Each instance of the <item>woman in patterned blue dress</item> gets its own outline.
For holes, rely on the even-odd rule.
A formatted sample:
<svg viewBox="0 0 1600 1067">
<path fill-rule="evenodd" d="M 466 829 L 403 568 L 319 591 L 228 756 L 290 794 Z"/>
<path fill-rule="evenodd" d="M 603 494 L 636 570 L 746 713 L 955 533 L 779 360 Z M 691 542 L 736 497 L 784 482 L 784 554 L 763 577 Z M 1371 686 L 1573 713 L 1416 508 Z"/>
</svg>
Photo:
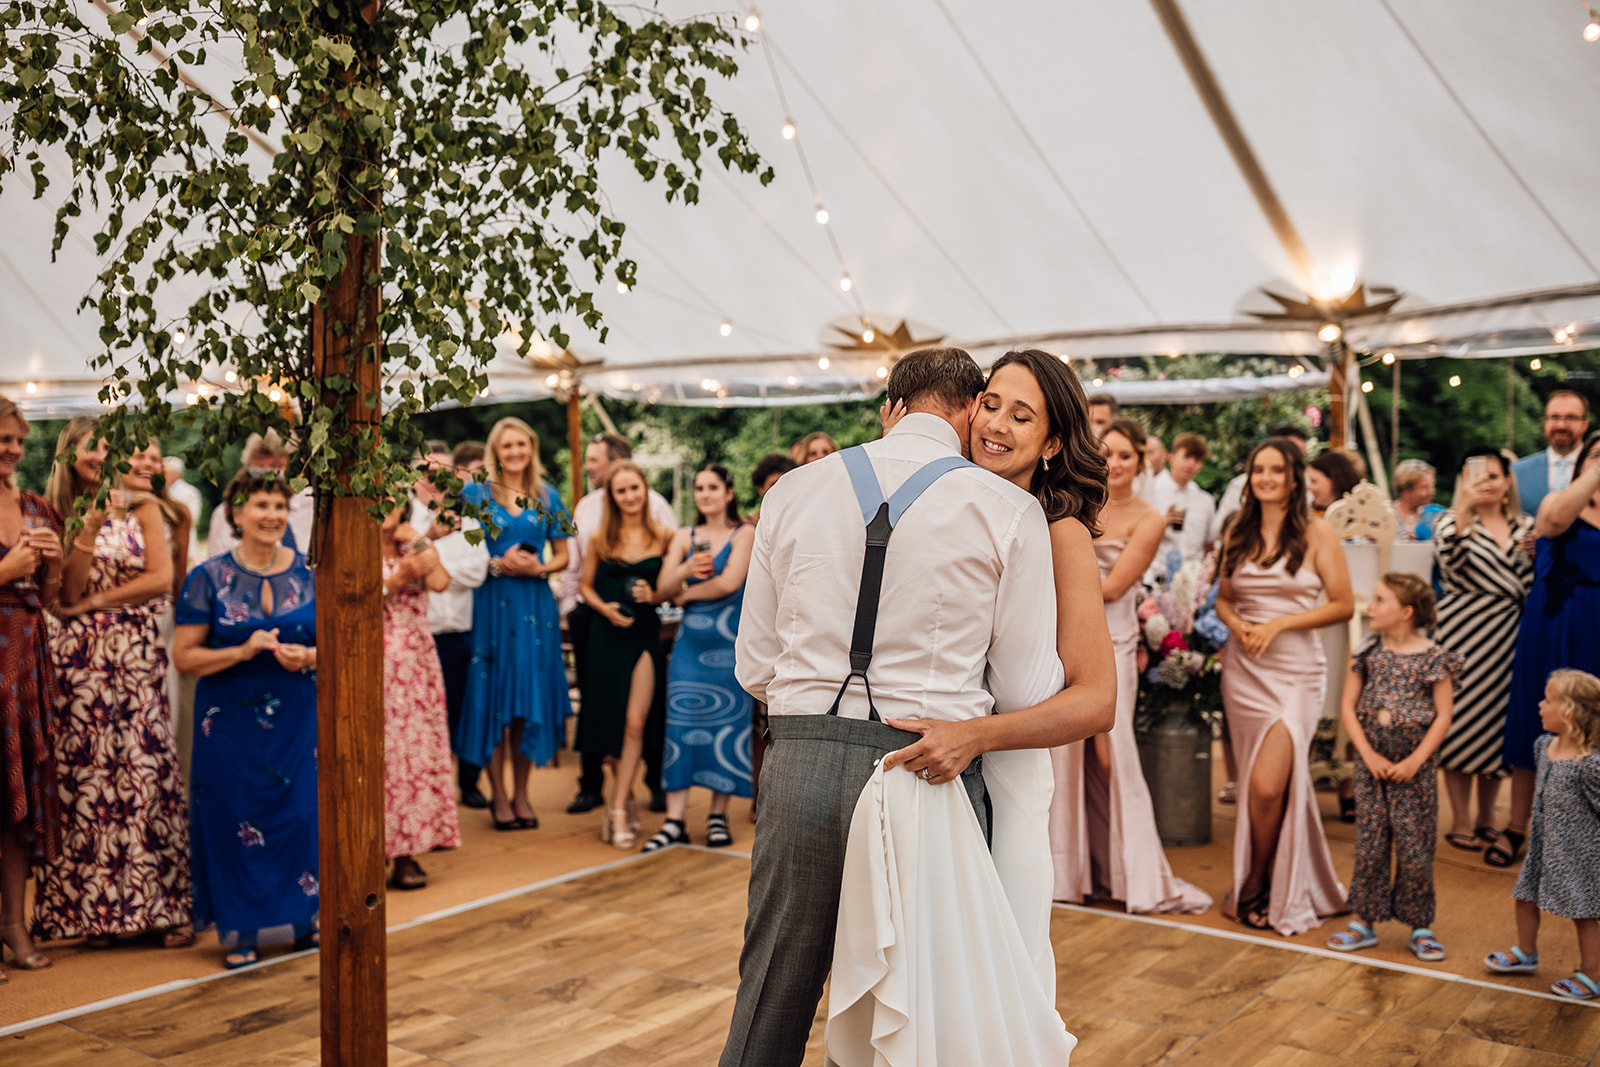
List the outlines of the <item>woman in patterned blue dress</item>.
<svg viewBox="0 0 1600 1067">
<path fill-rule="evenodd" d="M 726 814 L 730 796 L 752 796 L 751 699 L 734 677 L 734 643 L 740 620 L 743 592 L 754 540 L 754 528 L 740 520 L 730 475 L 722 465 L 706 464 L 696 474 L 694 484 L 697 513 L 694 525 L 677 532 L 664 562 L 657 588 L 658 595 L 670 595 L 685 609 L 667 670 L 667 735 L 662 775 L 667 797 L 667 817 L 661 830 L 644 845 L 646 853 L 688 840 L 685 819 L 690 786 L 697 785 L 713 790 L 705 844 L 717 848 L 733 843 Z"/>
<path fill-rule="evenodd" d="M 278 475 L 240 472 L 224 491 L 225 516 L 241 537 L 238 546 L 191 571 L 180 593 L 173 658 L 180 670 L 198 677 L 190 785 L 190 837 L 195 929 L 216 925 L 220 944 L 234 948 L 223 961 L 228 969 L 256 962 L 257 945 L 291 940 L 296 950 L 316 945 L 319 904 L 315 611 L 313 576 L 299 553 L 279 545 L 288 523 L 289 488 Z"/>
<path fill-rule="evenodd" d="M 486 442 L 486 482 L 469 484 L 461 495 L 483 520 L 491 559 L 488 579 L 473 594 L 473 653 L 456 740 L 460 758 L 489 769 L 492 821 L 497 830 L 534 829 L 539 825 L 527 792 L 532 765 L 548 763 L 565 739 L 565 721 L 572 714 L 561 644 L 559 609 L 547 577 L 566 569 L 571 528 L 557 492 L 544 481 L 537 436 L 523 420 L 504 417 L 493 426 Z M 503 765 L 508 753 L 512 763 L 512 784 L 507 787 Z M 547 541 L 552 546 L 548 563 L 542 556 Z"/>
</svg>

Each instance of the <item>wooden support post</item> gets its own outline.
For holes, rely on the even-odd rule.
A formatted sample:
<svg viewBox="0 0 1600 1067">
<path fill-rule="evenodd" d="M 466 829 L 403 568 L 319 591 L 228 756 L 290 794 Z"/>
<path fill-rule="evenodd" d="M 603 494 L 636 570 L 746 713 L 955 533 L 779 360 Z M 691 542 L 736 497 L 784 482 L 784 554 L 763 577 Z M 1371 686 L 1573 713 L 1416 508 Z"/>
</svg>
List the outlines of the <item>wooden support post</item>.
<svg viewBox="0 0 1600 1067">
<path fill-rule="evenodd" d="M 1348 401 L 1351 354 L 1342 338 L 1324 346 L 1324 357 L 1330 373 L 1329 384 L 1330 397 L 1329 448 L 1346 448 L 1349 435 L 1349 418 Z"/>
<path fill-rule="evenodd" d="M 572 507 L 584 496 L 584 476 L 585 446 L 583 440 L 581 406 L 582 400 L 580 387 L 575 381 L 567 398 L 568 443 L 571 460 L 570 478 Z"/>
<path fill-rule="evenodd" d="M 369 500 L 324 494 L 318 502 L 316 601 L 321 931 L 321 1063 L 357 1067 L 387 1062 L 384 770 L 383 641 L 380 547 L 377 524 L 368 513 Z M 314 309 L 312 319 L 313 355 L 319 382 L 337 374 L 356 380 L 359 392 L 347 400 L 351 432 L 370 428 L 376 445 L 381 416 L 375 402 L 381 386 L 377 340 L 378 286 L 363 284 L 363 272 L 376 279 L 379 271 L 379 241 L 352 234 L 349 262 L 323 308 Z"/>
<path fill-rule="evenodd" d="M 1397 357 L 1393 364 L 1393 378 L 1392 389 L 1390 466 L 1391 478 L 1399 462 L 1401 383 L 1401 360 Z"/>
</svg>

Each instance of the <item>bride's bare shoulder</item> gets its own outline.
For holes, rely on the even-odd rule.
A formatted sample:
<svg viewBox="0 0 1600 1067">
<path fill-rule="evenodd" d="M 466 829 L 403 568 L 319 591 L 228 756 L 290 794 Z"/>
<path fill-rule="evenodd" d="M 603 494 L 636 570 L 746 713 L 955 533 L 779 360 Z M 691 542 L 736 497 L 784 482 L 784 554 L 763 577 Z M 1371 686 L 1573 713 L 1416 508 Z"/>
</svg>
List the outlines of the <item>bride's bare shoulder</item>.
<svg viewBox="0 0 1600 1067">
<path fill-rule="evenodd" d="M 1078 550 L 1093 552 L 1092 539 L 1086 526 L 1078 519 L 1071 517 L 1065 517 L 1049 524 L 1052 549 L 1058 556 L 1062 553 Z"/>
</svg>

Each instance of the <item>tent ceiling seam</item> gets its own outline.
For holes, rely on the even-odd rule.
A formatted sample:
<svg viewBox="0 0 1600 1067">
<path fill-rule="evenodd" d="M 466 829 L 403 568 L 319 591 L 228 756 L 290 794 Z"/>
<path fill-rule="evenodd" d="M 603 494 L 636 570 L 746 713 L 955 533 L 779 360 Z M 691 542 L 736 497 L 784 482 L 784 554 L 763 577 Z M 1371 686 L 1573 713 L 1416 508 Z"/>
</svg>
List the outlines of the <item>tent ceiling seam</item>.
<svg viewBox="0 0 1600 1067">
<path fill-rule="evenodd" d="M 1159 323 L 1161 316 L 1091 218 L 1068 184 L 1049 158 L 982 59 L 943 0 L 935 0 L 936 4 L 970 58 L 1024 138 L 1079 217 L 1135 296 L 1154 320 Z"/>
<path fill-rule="evenodd" d="M 1303 271 L 1307 285 L 1316 277 L 1315 262 L 1278 196 L 1212 70 L 1176 0 L 1149 0 L 1208 114 L 1284 252 Z"/>
<path fill-rule="evenodd" d="M 958 259 L 944 245 L 881 171 L 809 84 L 800 70 L 777 45 L 772 43 L 773 52 L 789 71 L 805 94 L 813 103 L 850 149 L 979 300 L 1008 331 L 1014 329 L 1012 323 L 988 297 L 961 265 Z"/>
<path fill-rule="evenodd" d="M 1555 216 L 1477 119 L 1388 0 L 1379 0 L 1388 14 L 1446 93 L 1496 157 L 1577 257 L 1593 275 L 1600 278 L 1600 271 Z"/>
</svg>

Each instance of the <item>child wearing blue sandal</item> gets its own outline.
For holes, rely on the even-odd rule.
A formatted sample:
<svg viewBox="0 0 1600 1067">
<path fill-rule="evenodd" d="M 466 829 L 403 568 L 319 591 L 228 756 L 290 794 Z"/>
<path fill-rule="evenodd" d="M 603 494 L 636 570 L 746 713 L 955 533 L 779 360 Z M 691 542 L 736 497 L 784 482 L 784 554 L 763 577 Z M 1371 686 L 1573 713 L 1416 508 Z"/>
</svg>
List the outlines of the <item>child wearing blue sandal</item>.
<svg viewBox="0 0 1600 1067">
<path fill-rule="evenodd" d="M 1463 654 L 1441 648 L 1424 636 L 1435 617 L 1434 595 L 1426 582 L 1410 573 L 1388 573 L 1376 583 L 1368 613 L 1373 634 L 1355 653 L 1343 692 L 1342 719 L 1360 758 L 1355 765 L 1357 828 L 1356 866 L 1347 901 L 1357 918 L 1326 943 L 1335 951 L 1352 952 L 1377 946 L 1376 923 L 1394 919 L 1411 925 L 1410 949 L 1419 959 L 1429 962 L 1445 959 L 1445 949 L 1429 928 L 1435 912 L 1433 865 L 1437 831 L 1437 752 L 1448 731 L 1452 715 L 1454 679 L 1464 664 Z"/>
<path fill-rule="evenodd" d="M 1557 995 L 1580 1001 L 1600 998 L 1600 848 L 1600 706 L 1600 678 L 1577 670 L 1557 670 L 1550 675 L 1539 708 L 1542 726 L 1549 732 L 1535 741 L 1536 788 L 1525 861 L 1512 894 L 1516 902 L 1518 941 L 1508 952 L 1494 952 L 1485 957 L 1485 965 L 1499 973 L 1532 973 L 1538 969 L 1537 936 L 1543 912 L 1574 919 L 1581 957 L 1578 972 L 1550 987 Z"/>
</svg>

